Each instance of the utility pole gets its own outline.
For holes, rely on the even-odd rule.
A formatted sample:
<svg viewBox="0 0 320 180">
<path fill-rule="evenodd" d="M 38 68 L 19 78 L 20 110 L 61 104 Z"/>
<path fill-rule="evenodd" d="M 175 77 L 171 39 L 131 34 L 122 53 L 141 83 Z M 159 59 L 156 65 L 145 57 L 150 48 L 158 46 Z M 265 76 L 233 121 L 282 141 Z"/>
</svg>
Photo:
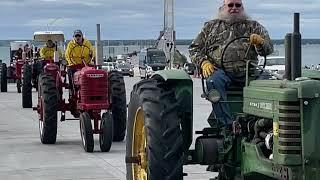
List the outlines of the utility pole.
<svg viewBox="0 0 320 180">
<path fill-rule="evenodd" d="M 162 31 L 160 31 L 160 34 L 155 45 L 158 49 L 162 49 L 165 52 L 167 60 L 169 61 L 169 68 L 172 68 L 174 58 L 174 54 L 176 49 L 175 41 L 176 41 L 175 37 L 174 20 L 174 0 L 164 0 L 164 27 Z"/>
</svg>

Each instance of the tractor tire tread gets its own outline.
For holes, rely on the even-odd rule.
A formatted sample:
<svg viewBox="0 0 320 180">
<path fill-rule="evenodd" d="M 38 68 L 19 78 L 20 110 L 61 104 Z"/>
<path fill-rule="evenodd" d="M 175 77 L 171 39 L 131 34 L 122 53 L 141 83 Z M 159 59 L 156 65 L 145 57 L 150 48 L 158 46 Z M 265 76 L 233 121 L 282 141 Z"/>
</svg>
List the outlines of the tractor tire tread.
<svg viewBox="0 0 320 180">
<path fill-rule="evenodd" d="M 183 179 L 183 164 L 184 160 L 183 155 L 183 142 L 182 133 L 180 127 L 180 120 L 178 114 L 179 109 L 178 106 L 178 102 L 176 101 L 174 89 L 167 87 L 165 82 L 161 82 L 152 78 L 141 81 L 135 85 L 131 94 L 131 98 L 129 106 L 128 126 L 133 127 L 135 112 L 139 107 L 143 109 L 144 114 L 147 137 L 148 173 L 148 178 L 158 180 L 179 180 Z M 127 151 L 132 151 L 130 147 L 132 142 L 132 130 L 126 134 L 128 134 L 127 145 Z M 132 171 L 130 168 L 131 166 L 127 164 L 127 170 Z M 140 104 L 137 108 L 135 104 Z M 128 155 L 133 152 L 127 152 Z M 131 102 L 131 101 L 140 101 L 138 102 Z"/>
<path fill-rule="evenodd" d="M 32 86 L 31 82 L 32 78 L 32 70 L 31 65 L 27 64 L 24 64 L 22 70 L 22 104 L 23 108 L 32 108 Z"/>
<path fill-rule="evenodd" d="M 123 141 L 125 136 L 126 128 L 127 114 L 126 93 L 124 80 L 123 75 L 118 72 L 111 72 L 109 75 L 109 93 L 111 100 L 112 104 L 111 106 L 113 121 L 113 130 L 114 134 L 113 137 L 113 141 L 118 142 Z"/>
<path fill-rule="evenodd" d="M 42 92 L 41 92 L 44 99 L 45 108 L 44 110 L 44 114 L 43 133 L 41 139 L 42 143 L 45 144 L 53 144 L 56 142 L 57 130 L 57 120 L 58 100 L 57 91 L 54 78 L 50 75 L 44 74 L 40 76 L 40 80 Z"/>
</svg>

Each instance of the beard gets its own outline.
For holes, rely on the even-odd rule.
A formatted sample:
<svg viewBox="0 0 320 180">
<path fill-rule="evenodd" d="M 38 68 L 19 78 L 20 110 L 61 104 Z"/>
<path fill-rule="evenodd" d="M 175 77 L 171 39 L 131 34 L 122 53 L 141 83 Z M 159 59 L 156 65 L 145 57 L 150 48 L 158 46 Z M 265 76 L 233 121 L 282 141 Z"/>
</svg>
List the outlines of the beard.
<svg viewBox="0 0 320 180">
<path fill-rule="evenodd" d="M 220 7 L 222 8 L 219 8 L 218 15 L 218 19 L 225 20 L 228 22 L 232 23 L 241 22 L 245 20 L 249 19 L 249 17 L 242 8 L 241 12 L 236 14 L 231 14 L 225 11 L 224 12 L 224 7 Z"/>
</svg>

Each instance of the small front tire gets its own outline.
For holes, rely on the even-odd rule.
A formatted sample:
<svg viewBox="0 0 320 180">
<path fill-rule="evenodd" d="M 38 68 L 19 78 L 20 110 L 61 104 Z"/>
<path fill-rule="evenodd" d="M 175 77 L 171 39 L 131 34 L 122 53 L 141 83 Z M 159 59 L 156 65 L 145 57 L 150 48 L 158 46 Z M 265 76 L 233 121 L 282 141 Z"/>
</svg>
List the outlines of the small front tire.
<svg viewBox="0 0 320 180">
<path fill-rule="evenodd" d="M 85 151 L 88 152 L 93 152 L 94 148 L 93 130 L 92 129 L 91 119 L 90 115 L 86 112 L 84 112 L 80 114 L 80 130 L 82 142 L 82 145 Z"/>
<path fill-rule="evenodd" d="M 113 139 L 113 119 L 110 113 L 108 112 L 107 112 L 103 114 L 102 117 L 100 125 L 100 128 L 102 132 L 102 134 L 99 134 L 99 136 L 100 148 L 102 152 L 108 152 L 110 151 Z"/>
</svg>

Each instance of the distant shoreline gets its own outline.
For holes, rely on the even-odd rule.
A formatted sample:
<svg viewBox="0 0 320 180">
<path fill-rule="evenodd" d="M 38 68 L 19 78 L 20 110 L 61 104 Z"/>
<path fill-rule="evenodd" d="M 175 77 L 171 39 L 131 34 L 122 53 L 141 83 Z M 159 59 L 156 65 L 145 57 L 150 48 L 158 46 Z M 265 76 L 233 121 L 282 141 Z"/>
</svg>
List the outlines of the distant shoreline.
<svg viewBox="0 0 320 180">
<path fill-rule="evenodd" d="M 139 40 L 102 40 L 103 46 L 129 46 L 133 45 L 142 46 L 149 46 L 155 44 L 156 40 L 152 39 L 143 39 Z M 311 44 L 320 44 L 320 39 L 302 39 L 302 45 Z M 180 39 L 176 40 L 176 45 L 190 45 L 192 41 L 192 39 Z M 7 47 L 9 46 L 11 41 L 17 41 L 15 40 L 0 40 L 0 46 L 4 46 Z M 284 44 L 284 40 L 282 39 L 274 39 L 272 41 L 274 45 L 279 45 Z M 93 44 L 95 40 L 91 40 L 92 42 Z M 29 41 L 31 40 L 27 40 L 25 41 Z M 40 43 L 38 44 L 42 44 L 44 43 Z"/>
</svg>

